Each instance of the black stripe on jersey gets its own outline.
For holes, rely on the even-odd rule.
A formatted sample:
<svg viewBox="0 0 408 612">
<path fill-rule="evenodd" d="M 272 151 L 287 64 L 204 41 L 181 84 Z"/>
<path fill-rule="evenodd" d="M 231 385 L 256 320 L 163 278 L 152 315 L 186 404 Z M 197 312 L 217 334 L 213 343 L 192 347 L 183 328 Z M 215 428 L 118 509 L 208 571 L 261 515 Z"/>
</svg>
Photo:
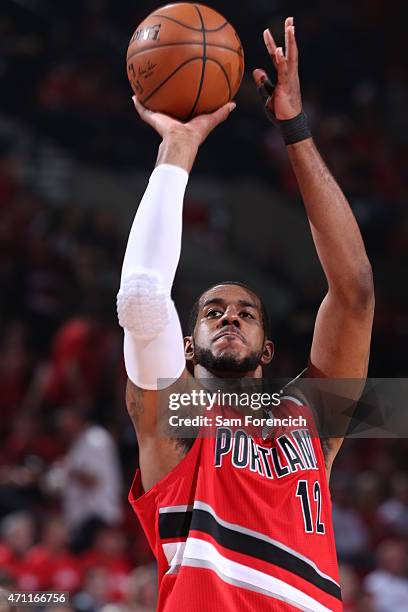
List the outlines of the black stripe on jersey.
<svg viewBox="0 0 408 612">
<path fill-rule="evenodd" d="M 272 543 L 256 537 L 227 527 L 218 523 L 214 516 L 207 511 L 195 508 L 192 512 L 178 512 L 161 514 L 159 520 L 159 532 L 161 538 L 187 537 L 190 529 L 204 532 L 210 535 L 217 543 L 225 548 L 265 561 L 288 571 L 302 578 L 325 592 L 341 601 L 341 591 L 339 586 L 329 579 L 324 577 L 307 561 Z"/>
<path fill-rule="evenodd" d="M 183 512 L 179 512 L 159 513 L 159 530 L 160 538 L 163 539 L 180 538 L 187 537 L 189 532 L 192 518 L 192 511 L 187 511 Z"/>
</svg>

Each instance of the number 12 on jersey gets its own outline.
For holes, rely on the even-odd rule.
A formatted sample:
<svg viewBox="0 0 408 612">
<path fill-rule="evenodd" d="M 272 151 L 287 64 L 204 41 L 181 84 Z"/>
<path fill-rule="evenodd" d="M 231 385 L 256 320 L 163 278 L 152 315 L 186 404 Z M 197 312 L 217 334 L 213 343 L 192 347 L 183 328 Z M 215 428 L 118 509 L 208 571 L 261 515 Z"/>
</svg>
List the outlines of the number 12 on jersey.
<svg viewBox="0 0 408 612">
<path fill-rule="evenodd" d="M 321 491 L 319 482 L 315 481 L 312 488 L 313 488 L 312 494 L 316 507 L 316 517 L 315 526 L 313 523 L 312 513 L 307 480 L 299 480 L 297 486 L 296 497 L 300 498 L 305 530 L 306 533 L 310 533 L 325 534 L 325 526 L 323 522 L 321 522 Z"/>
</svg>

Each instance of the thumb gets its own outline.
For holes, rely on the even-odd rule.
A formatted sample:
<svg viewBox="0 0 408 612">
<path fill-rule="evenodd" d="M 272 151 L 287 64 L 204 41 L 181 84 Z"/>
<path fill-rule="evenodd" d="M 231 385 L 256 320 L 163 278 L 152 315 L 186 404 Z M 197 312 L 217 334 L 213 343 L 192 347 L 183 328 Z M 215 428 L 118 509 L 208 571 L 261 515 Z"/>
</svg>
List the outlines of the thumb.
<svg viewBox="0 0 408 612">
<path fill-rule="evenodd" d="M 212 113 L 199 115 L 190 121 L 189 125 L 198 131 L 201 136 L 201 142 L 203 142 L 210 133 L 221 123 L 227 119 L 230 114 L 236 107 L 235 102 L 229 102 Z"/>
<path fill-rule="evenodd" d="M 226 120 L 230 114 L 236 107 L 236 103 L 234 102 L 229 102 L 223 106 L 213 113 L 212 114 L 215 124 L 216 125 Z"/>
<path fill-rule="evenodd" d="M 229 102 L 212 113 L 200 116 L 205 119 L 205 130 L 207 135 L 213 130 L 221 123 L 225 121 L 229 116 L 232 111 L 236 108 L 236 102 Z M 199 115 L 196 119 L 201 120 Z"/>
</svg>

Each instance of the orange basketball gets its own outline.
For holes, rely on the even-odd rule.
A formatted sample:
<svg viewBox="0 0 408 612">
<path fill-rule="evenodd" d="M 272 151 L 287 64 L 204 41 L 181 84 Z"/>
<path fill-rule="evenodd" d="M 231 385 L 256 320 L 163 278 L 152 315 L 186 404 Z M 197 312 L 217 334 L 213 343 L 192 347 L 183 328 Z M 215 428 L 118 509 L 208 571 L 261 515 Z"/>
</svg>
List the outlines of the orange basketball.
<svg viewBox="0 0 408 612">
<path fill-rule="evenodd" d="M 127 74 L 133 90 L 141 102 L 149 109 L 165 113 L 181 120 L 186 121 L 199 114 L 212 112 L 235 97 L 241 83 L 244 67 L 244 57 L 242 45 L 235 30 L 224 17 L 214 10 L 201 4 L 177 3 L 167 5 L 151 13 L 138 27 L 131 38 L 127 53 Z"/>
</svg>

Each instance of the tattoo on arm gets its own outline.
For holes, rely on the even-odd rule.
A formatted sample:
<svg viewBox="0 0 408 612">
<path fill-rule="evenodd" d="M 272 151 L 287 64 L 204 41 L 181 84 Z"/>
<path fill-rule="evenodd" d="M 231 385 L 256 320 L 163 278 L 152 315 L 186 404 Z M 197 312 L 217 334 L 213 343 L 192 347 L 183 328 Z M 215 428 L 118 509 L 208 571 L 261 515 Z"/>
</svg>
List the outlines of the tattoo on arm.
<svg viewBox="0 0 408 612">
<path fill-rule="evenodd" d="M 321 438 L 321 445 L 326 465 L 327 466 L 330 450 L 330 443 L 328 439 L 326 438 Z"/>
<path fill-rule="evenodd" d="M 128 380 L 126 388 L 126 403 L 128 411 L 132 419 L 137 420 L 137 417 L 144 412 L 144 406 L 143 402 L 144 390 L 138 387 Z"/>
</svg>

